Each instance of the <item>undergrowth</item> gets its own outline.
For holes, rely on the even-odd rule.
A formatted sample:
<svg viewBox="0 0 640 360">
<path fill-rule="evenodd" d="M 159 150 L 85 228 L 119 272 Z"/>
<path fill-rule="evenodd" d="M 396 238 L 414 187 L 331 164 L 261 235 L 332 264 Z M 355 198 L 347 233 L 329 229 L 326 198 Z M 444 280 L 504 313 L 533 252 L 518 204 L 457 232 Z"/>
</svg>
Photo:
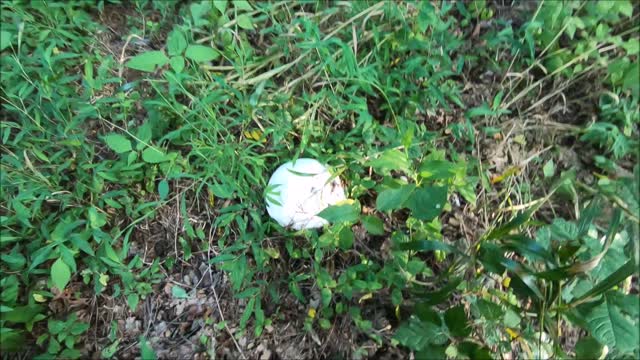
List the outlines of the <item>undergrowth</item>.
<svg viewBox="0 0 640 360">
<path fill-rule="evenodd" d="M 137 1 L 133 3 L 82 1 L 1 1 L 1 113 L 0 344 L 4 358 L 17 353 L 74 359 L 97 353 L 106 358 L 122 356 L 134 343 L 143 358 L 153 358 L 158 350 L 144 337 L 121 340 L 115 320 L 107 330 L 93 315 L 101 298 L 122 299 L 132 315 L 168 284 L 173 299 L 196 297 L 197 287 L 167 281 L 166 276 L 204 253 L 210 273 L 223 270 L 234 298 L 245 303 L 236 325 L 229 320 L 210 324 L 218 336 L 232 336 L 239 355 L 245 356 L 236 340 L 248 335 L 258 338 L 278 319 L 290 320 L 283 310 L 264 314 L 267 305 L 290 306 L 283 301 L 291 293 L 304 309 L 298 331 L 323 339 L 346 318 L 351 331 L 383 348 L 397 348 L 418 358 L 497 358 L 508 352 L 522 358 L 638 358 L 639 158 L 638 8 L 630 1 L 542 1 L 536 4 L 501 1 L 373 2 Z M 263 198 L 270 173 L 281 163 L 302 156 L 320 159 L 346 182 L 350 201 L 321 213 L 332 224 L 319 231 L 291 231 L 268 219 Z M 164 240 L 150 245 L 142 230 L 152 223 L 170 223 Z M 334 356 L 374 357 L 354 336 L 355 346 Z M 90 327 L 105 333 L 106 346 L 86 345 Z M 119 29 L 103 19 L 125 10 Z M 389 314 L 383 324 L 370 317 L 374 308 Z"/>
</svg>

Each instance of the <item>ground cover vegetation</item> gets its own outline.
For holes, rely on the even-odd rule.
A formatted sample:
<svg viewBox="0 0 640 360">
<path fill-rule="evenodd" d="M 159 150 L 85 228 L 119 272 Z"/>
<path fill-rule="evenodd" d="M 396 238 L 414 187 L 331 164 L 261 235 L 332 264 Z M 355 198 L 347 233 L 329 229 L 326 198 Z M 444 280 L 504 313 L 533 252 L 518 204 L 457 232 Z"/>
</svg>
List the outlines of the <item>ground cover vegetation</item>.
<svg viewBox="0 0 640 360">
<path fill-rule="evenodd" d="M 0 222 L 0 346 L 3 358 L 371 358 L 638 358 L 639 148 L 639 8 L 633 1 L 316 1 L 2 1 L 0 7 L 1 143 Z M 291 231 L 267 217 L 264 199 L 270 174 L 281 163 L 301 156 L 320 159 L 345 181 L 349 201 L 320 213 L 332 224 L 321 230 Z"/>
</svg>

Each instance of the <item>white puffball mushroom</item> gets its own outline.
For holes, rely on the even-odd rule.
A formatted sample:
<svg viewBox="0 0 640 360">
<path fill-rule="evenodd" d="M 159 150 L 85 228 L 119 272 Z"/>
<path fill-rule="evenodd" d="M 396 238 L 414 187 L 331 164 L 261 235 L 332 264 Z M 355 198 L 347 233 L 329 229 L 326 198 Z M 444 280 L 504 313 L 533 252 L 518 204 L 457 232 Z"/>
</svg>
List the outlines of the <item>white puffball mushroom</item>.
<svg viewBox="0 0 640 360">
<path fill-rule="evenodd" d="M 337 176 L 329 181 L 332 176 L 324 165 L 316 160 L 308 158 L 300 158 L 293 162 L 287 162 L 278 167 L 271 177 L 268 184 L 268 191 L 266 196 L 267 210 L 270 216 L 282 226 L 287 226 L 297 230 L 303 229 L 320 228 L 329 222 L 317 216 L 324 209 L 346 199 L 344 188 L 341 181 Z"/>
</svg>

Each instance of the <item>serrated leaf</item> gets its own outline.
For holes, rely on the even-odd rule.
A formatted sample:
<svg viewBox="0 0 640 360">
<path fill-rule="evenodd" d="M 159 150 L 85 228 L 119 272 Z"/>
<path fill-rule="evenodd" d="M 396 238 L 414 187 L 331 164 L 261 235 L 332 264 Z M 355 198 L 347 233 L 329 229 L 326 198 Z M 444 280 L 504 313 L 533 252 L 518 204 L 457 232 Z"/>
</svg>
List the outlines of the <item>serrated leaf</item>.
<svg viewBox="0 0 640 360">
<path fill-rule="evenodd" d="M 111 134 L 104 137 L 106 144 L 115 152 L 119 154 L 126 152 L 133 150 L 132 149 L 131 141 L 124 136 L 117 134 Z"/>
<path fill-rule="evenodd" d="M 601 344 L 607 345 L 610 349 L 615 349 L 623 353 L 631 353 L 640 346 L 637 340 L 640 335 L 638 325 L 623 315 L 619 308 L 611 301 L 609 294 L 605 294 L 601 302 L 595 305 L 589 304 L 580 308 L 580 312 L 584 315 L 589 329 L 593 337 L 598 340 Z"/>
<path fill-rule="evenodd" d="M 150 51 L 138 55 L 129 60 L 126 64 L 127 67 L 137 70 L 147 72 L 153 72 L 157 66 L 163 66 L 169 62 L 169 58 L 161 51 Z"/>
<path fill-rule="evenodd" d="M 416 189 L 406 203 L 406 205 L 412 212 L 412 216 L 421 220 L 430 221 L 437 217 L 442 212 L 447 201 L 447 186 L 425 186 Z"/>
<path fill-rule="evenodd" d="M 161 200 L 165 200 L 169 193 L 169 186 L 168 181 L 163 179 L 158 185 L 158 191 L 160 199 Z"/>
<path fill-rule="evenodd" d="M 385 211 L 398 209 L 403 207 L 404 203 L 408 200 L 415 188 L 415 184 L 406 184 L 408 185 L 403 185 L 398 188 L 388 189 L 383 191 L 378 194 L 376 201 L 376 206 L 379 211 Z"/>
<path fill-rule="evenodd" d="M 51 279 L 53 284 L 56 288 L 60 290 L 64 290 L 69 281 L 71 277 L 71 273 L 68 265 L 59 257 L 54 263 L 51 268 Z"/>
<path fill-rule="evenodd" d="M 186 50 L 185 57 L 194 61 L 199 62 L 206 62 L 211 61 L 217 59 L 219 55 L 218 51 L 210 47 L 201 45 L 189 45 Z"/>
<path fill-rule="evenodd" d="M 374 216 L 364 216 L 361 220 L 363 225 L 368 233 L 369 233 L 373 235 L 382 235 L 385 233 L 384 229 L 384 225 L 383 223 L 378 217 Z"/>
</svg>

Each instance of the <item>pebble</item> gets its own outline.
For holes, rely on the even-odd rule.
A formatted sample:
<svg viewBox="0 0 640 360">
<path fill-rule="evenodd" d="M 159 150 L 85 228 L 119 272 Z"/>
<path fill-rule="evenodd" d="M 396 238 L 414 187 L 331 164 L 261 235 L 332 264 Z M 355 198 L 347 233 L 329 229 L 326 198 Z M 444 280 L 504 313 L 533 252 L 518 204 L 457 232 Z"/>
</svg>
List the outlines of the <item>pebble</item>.
<svg viewBox="0 0 640 360">
<path fill-rule="evenodd" d="M 271 357 L 271 351 L 267 349 L 265 349 L 265 350 L 260 357 L 260 360 L 269 360 Z"/>
</svg>

